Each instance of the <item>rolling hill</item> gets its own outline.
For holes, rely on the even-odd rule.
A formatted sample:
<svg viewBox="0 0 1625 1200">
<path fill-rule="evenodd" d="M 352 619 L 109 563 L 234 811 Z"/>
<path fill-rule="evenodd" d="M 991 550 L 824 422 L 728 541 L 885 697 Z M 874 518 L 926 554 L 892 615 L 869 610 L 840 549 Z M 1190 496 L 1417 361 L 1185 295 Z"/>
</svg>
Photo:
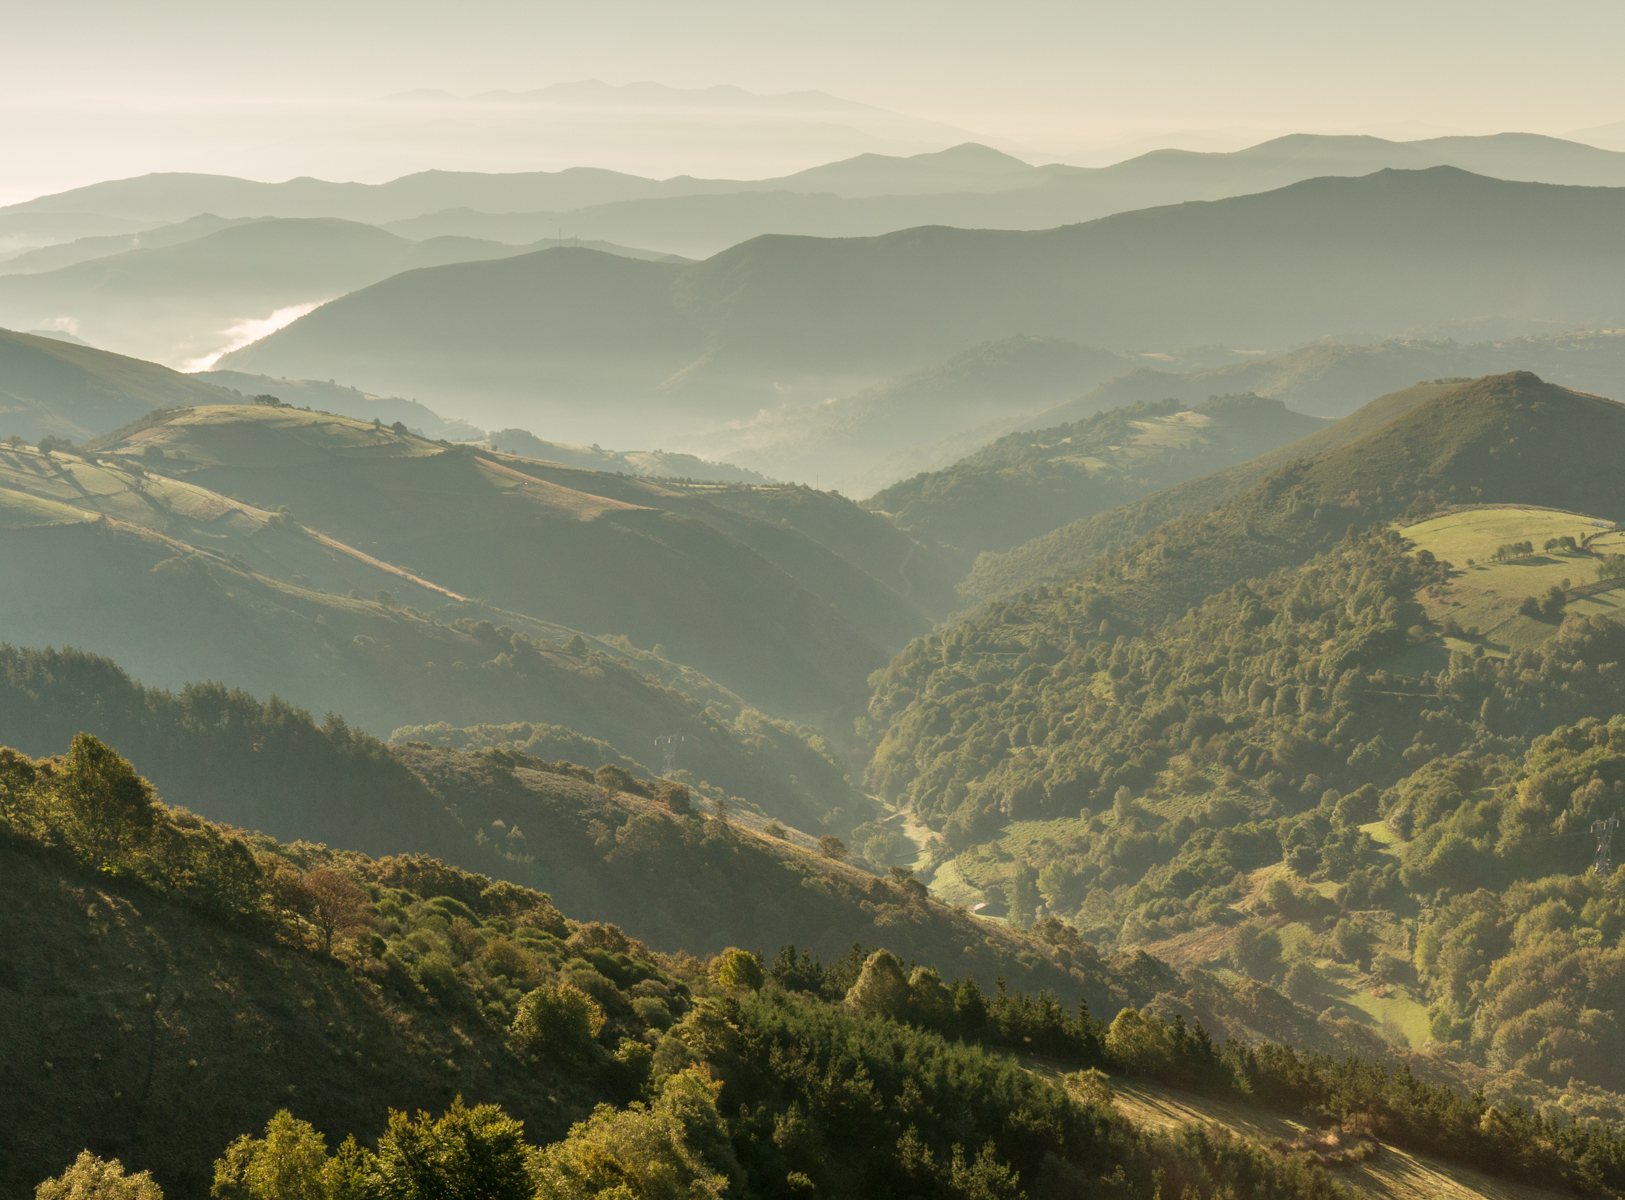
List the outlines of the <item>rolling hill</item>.
<svg viewBox="0 0 1625 1200">
<path fill-rule="evenodd" d="M 158 408 L 233 402 L 236 398 L 226 389 L 159 365 L 52 338 L 0 330 L 0 437 L 16 435 L 34 442 L 45 435 L 79 440 L 112 431 Z"/>
<path fill-rule="evenodd" d="M 595 633 L 623 635 L 645 648 L 663 644 L 674 660 L 692 664 L 752 701 L 806 716 L 848 702 L 866 674 L 883 660 L 882 646 L 898 646 L 928 625 L 923 613 L 880 581 L 795 530 L 705 504 L 701 498 L 633 478 L 589 472 L 433 442 L 347 418 L 264 406 L 228 406 L 177 411 L 102 445 L 117 461 L 156 462 L 166 475 L 217 494 L 238 495 L 263 511 L 287 510 L 292 519 L 459 596 L 477 596 L 490 605 Z M 875 519 L 854 509 L 856 520 Z"/>
<path fill-rule="evenodd" d="M 880 491 L 865 504 L 890 514 L 899 526 L 974 554 L 1008 549 L 1082 517 L 1116 507 L 1177 482 L 1253 458 L 1318 431 L 1325 422 L 1290 410 L 1281 402 L 1249 395 L 1219 397 L 1186 409 L 1179 401 L 1142 402 L 1069 424 L 1005 437 L 945 470 L 921 474 Z"/>
<path fill-rule="evenodd" d="M 901 474 L 921 455 L 939 454 L 942 440 L 971 435 L 989 425 L 1008 426 L 1126 367 L 1131 358 L 1054 338 L 1017 336 L 975 346 L 931 367 L 882 381 L 843 398 L 829 398 L 818 404 L 764 410 L 750 420 L 698 437 L 688 435 L 684 442 L 793 480 L 816 483 L 862 497 Z"/>
<path fill-rule="evenodd" d="M 0 276 L 0 322 L 26 328 L 64 319 L 93 344 L 178 366 L 240 343 L 245 335 L 232 329 L 248 321 L 263 321 L 279 310 L 310 306 L 415 267 L 516 254 L 512 246 L 463 238 L 437 238 L 425 243 L 412 242 L 374 227 L 327 218 L 256 220 L 235 224 L 167 245 L 127 250 L 37 273 Z"/>
<path fill-rule="evenodd" d="M 1008 597 L 1039 585 L 1070 579 L 1091 569 L 1100 558 L 1141 539 L 1173 520 L 1206 512 L 1246 492 L 1276 470 L 1354 442 L 1391 421 L 1469 381 L 1445 380 L 1419 384 L 1371 401 L 1351 415 L 1305 437 L 1243 463 L 1169 487 L 1144 498 L 1064 525 L 1003 553 L 981 554 L 957 591 L 973 604 Z"/>
<path fill-rule="evenodd" d="M 1415 381 L 1443 377 L 1475 377 L 1522 368 L 1563 386 L 1608 395 L 1625 394 L 1625 336 L 1608 328 L 1472 342 L 1408 339 L 1366 344 L 1308 346 L 1277 356 L 1259 356 L 1181 371 L 1147 364 L 1112 379 L 1040 416 L 1047 423 L 1075 420 L 1102 409 L 1140 400 L 1175 398 L 1193 404 L 1211 395 L 1245 391 L 1282 400 L 1302 412 L 1331 417 L 1346 416 L 1371 396 L 1403 388 Z"/>
<path fill-rule="evenodd" d="M 921 228 L 870 239 L 759 238 L 692 266 L 634 263 L 585 252 L 553 252 L 413 272 L 354 293 L 229 356 L 226 367 L 297 377 L 344 377 L 369 388 L 414 394 L 432 405 L 456 393 L 466 406 L 516 414 L 513 424 L 545 424 L 576 440 L 601 440 L 562 428 L 583 395 L 594 395 L 598 409 L 577 425 L 635 424 L 644 434 L 752 414 L 768 397 L 817 399 L 1015 332 L 1109 345 L 1276 344 L 1360 331 L 1376 337 L 1457 323 L 1514 334 L 1540 325 L 1612 327 L 1619 303 L 1613 288 L 1625 191 L 1502 182 L 1448 168 L 1313 180 L 1260 195 L 1141 211 L 1038 233 Z"/>
</svg>

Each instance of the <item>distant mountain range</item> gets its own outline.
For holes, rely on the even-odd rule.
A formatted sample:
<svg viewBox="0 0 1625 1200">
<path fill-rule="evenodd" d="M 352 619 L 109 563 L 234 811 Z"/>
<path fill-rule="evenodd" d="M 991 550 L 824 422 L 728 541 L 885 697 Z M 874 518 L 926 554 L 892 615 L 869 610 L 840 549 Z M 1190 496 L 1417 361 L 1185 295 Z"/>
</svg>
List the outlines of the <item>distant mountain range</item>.
<svg viewBox="0 0 1625 1200">
<path fill-rule="evenodd" d="M 1499 181 L 1443 167 L 1311 180 L 1259 195 L 1145 210 L 1043 232 L 920 228 L 871 239 L 759 238 L 696 265 L 641 263 L 582 251 L 558 250 L 410 272 L 347 295 L 229 357 L 232 369 L 302 377 L 342 377 L 372 390 L 402 392 L 531 427 L 537 422 L 572 440 L 600 440 L 630 426 L 644 439 L 750 415 L 765 404 L 833 396 L 981 342 L 1026 332 L 1106 346 L 1271 345 L 1329 339 L 1364 341 L 1404 334 L 1494 336 L 1625 323 L 1625 298 L 1616 287 L 1625 247 L 1625 190 Z"/>
<path fill-rule="evenodd" d="M 765 232 L 837 237 L 872 236 L 915 225 L 942 224 L 974 228 L 1047 228 L 1140 208 L 1265 191 L 1322 175 L 1360 176 L 1384 169 L 1420 169 L 1446 165 L 1497 178 L 1590 186 L 1625 186 L 1625 154 L 1539 135 L 1509 133 L 1403 142 L 1356 136 L 1291 135 L 1228 154 L 1159 150 L 1108 167 L 1036 166 L 977 143 L 907 157 L 867 154 L 779 177 L 757 180 L 677 178 L 655 180 L 592 168 L 500 175 L 429 171 L 374 185 L 301 179 L 266 184 L 224 176 L 158 174 L 95 184 L 0 209 L 0 223 L 86 212 L 156 224 L 181 221 L 205 212 L 227 216 L 335 217 L 384 225 L 408 237 L 455 236 L 487 238 L 518 244 L 565 235 L 703 257 Z"/>
</svg>

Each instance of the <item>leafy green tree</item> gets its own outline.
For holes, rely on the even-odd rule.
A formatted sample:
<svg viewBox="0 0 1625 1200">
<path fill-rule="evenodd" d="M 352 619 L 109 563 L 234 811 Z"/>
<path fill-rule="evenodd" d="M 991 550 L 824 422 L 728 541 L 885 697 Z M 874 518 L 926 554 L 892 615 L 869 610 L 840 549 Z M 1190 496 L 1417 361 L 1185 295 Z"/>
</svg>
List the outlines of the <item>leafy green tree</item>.
<svg viewBox="0 0 1625 1200">
<path fill-rule="evenodd" d="M 35 1192 L 35 1200 L 162 1200 L 162 1190 L 146 1171 L 127 1176 L 119 1160 L 103 1160 L 86 1150 L 60 1176 L 39 1184 Z"/>
<path fill-rule="evenodd" d="M 560 1055 L 580 1052 L 588 1046 L 604 1026 L 606 1018 L 603 1008 L 591 997 L 572 983 L 559 981 L 540 986 L 527 994 L 520 1000 L 511 1030 L 516 1043 L 529 1052 L 539 1055 Z"/>
<path fill-rule="evenodd" d="M 528 1166 L 522 1123 L 507 1115 L 499 1106 L 488 1104 L 469 1109 L 459 1096 L 438 1121 L 420 1110 L 415 1120 L 400 1112 L 392 1110 L 385 1133 L 379 1139 L 376 1163 L 367 1184 L 369 1195 L 377 1200 L 531 1200 L 535 1193 Z"/>
<path fill-rule="evenodd" d="M 855 1014 L 863 1016 L 881 1016 L 901 1020 L 908 1014 L 910 1003 L 909 983 L 900 960 L 890 950 L 880 949 L 870 954 L 845 998 L 846 1007 Z"/>
<path fill-rule="evenodd" d="M 263 1139 L 243 1135 L 229 1146 L 224 1156 L 216 1162 L 212 1194 L 220 1200 L 333 1200 L 342 1193 L 343 1159 L 329 1159 L 325 1137 L 310 1124 L 296 1118 L 286 1109 L 278 1111 L 266 1125 Z"/>
<path fill-rule="evenodd" d="M 729 1167 L 737 1170 L 715 1099 L 721 1085 L 712 1083 L 695 1067 L 669 1076 L 652 1106 L 635 1103 L 622 1111 L 600 1104 L 590 1118 L 573 1126 L 565 1139 L 541 1150 L 534 1158 L 537 1200 L 586 1200 L 593 1197 L 617 1200 L 700 1200 L 725 1197 L 729 1190 Z"/>
<path fill-rule="evenodd" d="M 712 962 L 710 972 L 713 979 L 722 987 L 731 991 L 758 991 L 765 979 L 761 963 L 755 956 L 746 951 L 731 947 L 722 951 Z"/>
<path fill-rule="evenodd" d="M 1279 933 L 1253 920 L 1242 924 L 1236 930 L 1228 955 L 1236 969 L 1254 978 L 1267 982 L 1278 977 L 1282 969 L 1282 946 Z"/>
<path fill-rule="evenodd" d="M 53 789 L 61 807 L 70 842 L 97 865 L 125 865 L 131 852 L 150 836 L 163 816 L 150 784 L 138 775 L 130 763 L 96 737 L 82 733 L 75 737 L 64 760 L 54 774 Z"/>
</svg>

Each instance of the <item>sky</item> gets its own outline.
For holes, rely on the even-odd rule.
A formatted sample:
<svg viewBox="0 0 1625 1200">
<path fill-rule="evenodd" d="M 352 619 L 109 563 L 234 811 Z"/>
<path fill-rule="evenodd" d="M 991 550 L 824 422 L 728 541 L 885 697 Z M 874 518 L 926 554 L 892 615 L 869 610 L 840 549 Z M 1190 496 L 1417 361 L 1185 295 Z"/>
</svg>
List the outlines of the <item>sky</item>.
<svg viewBox="0 0 1625 1200">
<path fill-rule="evenodd" d="M 595 0 L 584 2 L 297 0 L 253 6 L 174 0 L 78 0 L 73 5 L 8 5 L 0 40 L 1 204 L 85 183 L 155 170 L 202 170 L 275 180 L 301 174 L 375 182 L 419 169 L 534 170 L 588 164 L 641 173 L 763 178 L 866 149 L 912 153 L 975 137 L 1033 160 L 1099 165 L 1160 145 L 1229 150 L 1289 131 L 1358 132 L 1398 138 L 1518 130 L 1566 135 L 1625 150 L 1625 113 L 1614 53 L 1625 38 L 1625 5 L 1584 2 L 1247 2 L 1060 3 L 1053 0 L 850 2 Z M 730 107 L 528 105 L 455 99 L 496 91 L 523 92 L 577 80 L 653 81 L 679 90 L 731 86 L 764 96 L 817 90 L 882 112 Z M 422 90 L 450 96 L 388 99 Z"/>
</svg>

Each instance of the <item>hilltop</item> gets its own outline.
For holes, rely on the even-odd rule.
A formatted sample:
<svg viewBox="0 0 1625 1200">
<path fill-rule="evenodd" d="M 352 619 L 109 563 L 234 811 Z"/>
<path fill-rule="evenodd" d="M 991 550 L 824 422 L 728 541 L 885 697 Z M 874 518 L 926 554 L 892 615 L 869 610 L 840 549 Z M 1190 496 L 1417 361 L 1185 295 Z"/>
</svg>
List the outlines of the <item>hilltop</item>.
<svg viewBox="0 0 1625 1200">
<path fill-rule="evenodd" d="M 757 238 L 695 265 L 636 263 L 583 251 L 560 251 L 418 271 L 358 291 L 231 355 L 226 367 L 281 375 L 348 378 L 372 389 L 413 393 L 433 404 L 454 391 L 508 412 L 565 418 L 569 400 L 587 388 L 604 398 L 600 425 L 633 419 L 658 436 L 684 422 L 742 419 L 773 397 L 820 399 L 1020 331 L 1099 345 L 1274 344 L 1316 340 L 1357 328 L 1379 337 L 1468 319 L 1501 332 L 1523 332 L 1535 321 L 1590 328 L 1614 324 L 1617 302 L 1610 290 L 1625 191 L 1500 182 L 1448 168 L 1313 180 L 1259 195 L 1139 211 L 1039 233 L 922 227 L 868 239 Z"/>
<path fill-rule="evenodd" d="M 1226 469 L 1180 483 L 1141 499 L 1064 525 L 1005 552 L 982 554 L 957 590 L 968 601 L 981 602 L 1014 595 L 1039 584 L 1069 579 L 1092 569 L 1104 556 L 1138 541 L 1176 519 L 1203 513 L 1247 492 L 1274 471 L 1355 441 L 1419 406 L 1461 386 L 1461 380 L 1417 384 L 1371 401 L 1349 416 L 1303 438 Z"/>
<path fill-rule="evenodd" d="M 1194 476 L 1210 474 L 1230 463 L 1244 462 L 1316 432 L 1325 422 L 1289 410 L 1282 402 L 1248 395 L 1217 397 L 1188 409 L 1176 400 L 1137 403 L 1066 425 L 1007 436 L 943 470 L 919 475 L 878 492 L 865 504 L 890 514 L 899 526 L 976 554 L 1007 549 L 1084 516 L 1110 509 Z"/>
</svg>

